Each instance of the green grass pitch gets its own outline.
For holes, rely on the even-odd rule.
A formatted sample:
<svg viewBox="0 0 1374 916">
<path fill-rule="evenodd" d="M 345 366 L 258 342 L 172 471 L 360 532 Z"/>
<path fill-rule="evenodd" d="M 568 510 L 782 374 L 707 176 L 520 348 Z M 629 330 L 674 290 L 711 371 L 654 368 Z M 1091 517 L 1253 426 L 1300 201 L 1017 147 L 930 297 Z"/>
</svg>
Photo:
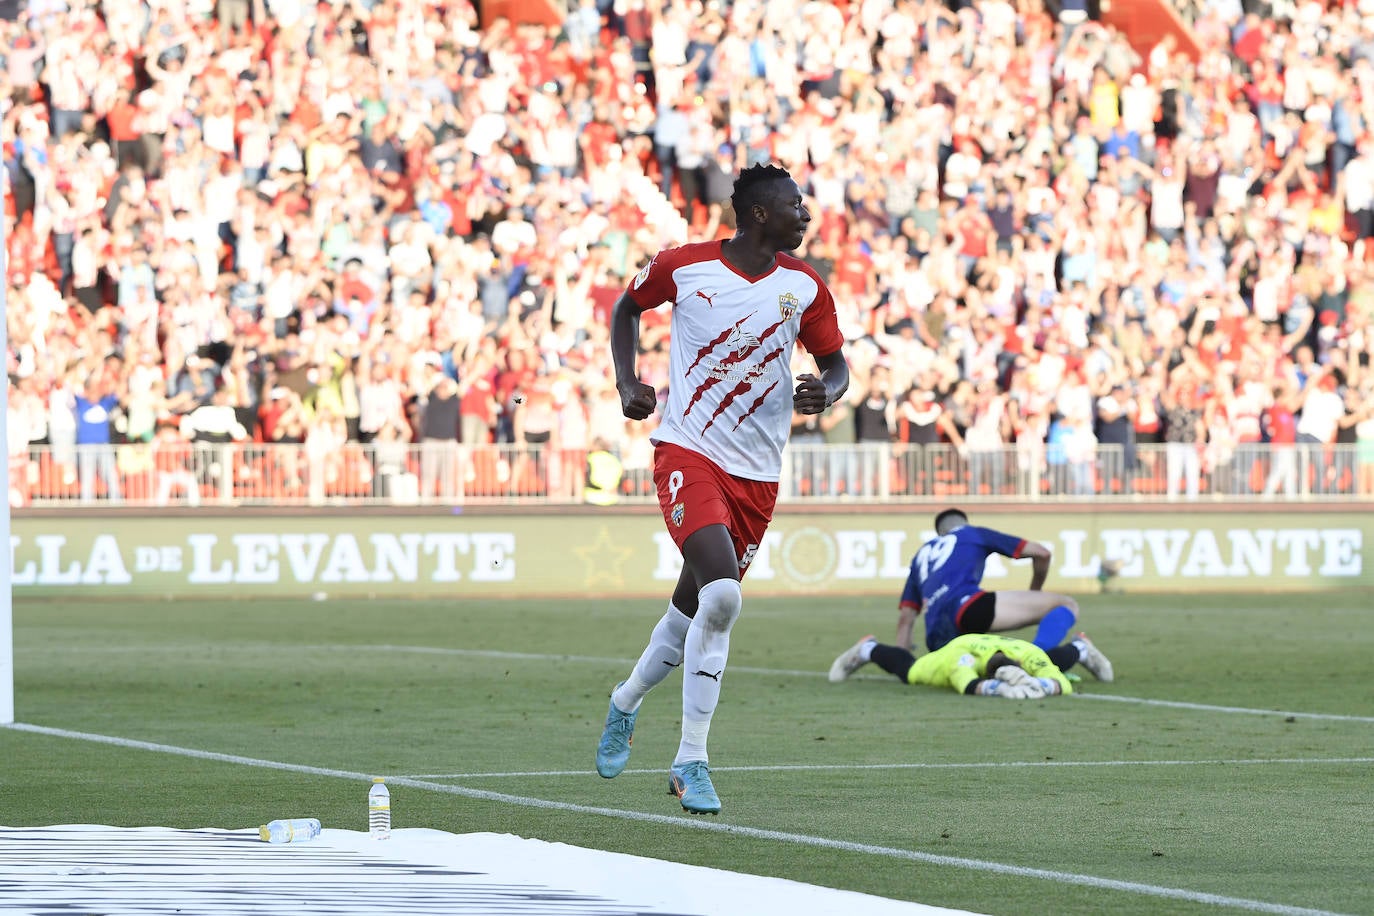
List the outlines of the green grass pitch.
<svg viewBox="0 0 1374 916">
<path fill-rule="evenodd" d="M 327 827 L 366 829 L 367 774 L 391 775 L 395 826 L 508 833 L 799 880 L 986 913 L 1135 914 L 1310 910 L 1374 914 L 1374 674 L 1374 622 L 1369 595 L 1086 596 L 1082 624 L 1116 665 L 1116 684 L 1081 683 L 1083 696 L 1023 703 L 903 686 L 870 666 L 842 686 L 826 683 L 831 658 L 867 631 L 891 637 L 897 599 L 750 598 L 748 587 L 711 738 L 712 765 L 725 810 L 719 818 L 689 818 L 666 792 L 666 770 L 678 743 L 680 681 L 676 674 L 644 702 L 629 771 L 610 782 L 596 777 L 591 763 L 610 687 L 626 673 L 663 606 L 662 600 L 428 601 L 16 602 L 15 615 L 16 718 L 21 725 L 118 738 L 117 744 L 24 729 L 0 729 L 0 823 L 11 826 L 75 823 L 243 828 L 277 817 L 318 816 Z M 193 756 L 133 746 L 139 741 L 203 753 Z"/>
</svg>

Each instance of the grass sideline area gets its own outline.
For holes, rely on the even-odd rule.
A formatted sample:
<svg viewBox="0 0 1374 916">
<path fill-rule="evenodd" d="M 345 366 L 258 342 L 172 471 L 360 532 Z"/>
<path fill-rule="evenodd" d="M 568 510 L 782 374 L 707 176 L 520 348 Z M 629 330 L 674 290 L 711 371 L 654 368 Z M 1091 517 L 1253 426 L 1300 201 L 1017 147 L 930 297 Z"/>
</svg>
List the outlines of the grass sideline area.
<svg viewBox="0 0 1374 916">
<path fill-rule="evenodd" d="M 1 729 L 3 823 L 245 828 L 276 817 L 317 816 L 328 827 L 365 830 L 367 775 L 391 776 L 395 826 L 505 833 L 796 880 L 973 911 L 1142 914 L 1232 911 L 1374 913 L 1367 868 L 1374 855 L 1374 699 L 1368 667 L 1374 652 L 1369 595 L 1085 596 L 1082 624 L 1115 663 L 1117 683 L 1082 682 L 1083 696 L 1021 703 L 903 686 L 870 666 L 842 686 L 826 683 L 831 658 L 865 632 L 893 633 L 896 599 L 750 599 L 748 586 L 710 747 L 723 816 L 690 819 L 666 793 L 666 770 L 678 741 L 680 692 L 676 675 L 645 700 L 629 771 L 613 781 L 597 778 L 591 762 L 610 688 L 627 670 L 663 605 L 655 601 L 19 601 L 15 605 L 16 720 L 46 730 Z"/>
</svg>

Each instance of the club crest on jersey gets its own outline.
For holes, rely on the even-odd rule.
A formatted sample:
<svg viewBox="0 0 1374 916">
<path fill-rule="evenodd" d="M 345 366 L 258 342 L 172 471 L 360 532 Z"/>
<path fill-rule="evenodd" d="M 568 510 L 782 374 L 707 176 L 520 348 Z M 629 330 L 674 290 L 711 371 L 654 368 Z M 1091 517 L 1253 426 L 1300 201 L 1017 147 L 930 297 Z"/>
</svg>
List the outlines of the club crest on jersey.
<svg viewBox="0 0 1374 916">
<path fill-rule="evenodd" d="M 781 316 L 784 321 L 790 320 L 796 313 L 801 304 L 799 298 L 790 292 L 779 295 L 779 305 Z"/>
<path fill-rule="evenodd" d="M 677 503 L 672 508 L 670 514 L 670 518 L 673 524 L 677 527 L 681 527 L 685 516 L 685 505 L 682 503 Z"/>
<path fill-rule="evenodd" d="M 648 278 L 651 270 L 656 260 L 656 257 L 650 260 L 636 276 L 633 281 L 633 288 L 638 289 Z"/>
</svg>

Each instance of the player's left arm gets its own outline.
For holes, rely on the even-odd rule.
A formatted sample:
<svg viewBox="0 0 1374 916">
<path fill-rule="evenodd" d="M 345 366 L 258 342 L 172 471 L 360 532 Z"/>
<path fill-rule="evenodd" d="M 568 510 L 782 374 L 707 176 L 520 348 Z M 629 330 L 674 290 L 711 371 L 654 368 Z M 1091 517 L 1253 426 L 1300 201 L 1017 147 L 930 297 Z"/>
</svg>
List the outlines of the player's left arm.
<svg viewBox="0 0 1374 916">
<path fill-rule="evenodd" d="M 1047 697 L 1073 693 L 1071 682 L 1040 648 L 1020 640 L 1010 641 L 1011 645 L 1007 652 L 1012 662 L 1024 670 L 1030 677 L 1034 678 Z"/>
<path fill-rule="evenodd" d="M 794 391 L 794 409 L 800 414 L 820 414 L 848 391 L 850 379 L 848 366 L 842 352 L 844 337 L 839 328 L 835 303 L 827 286 L 814 272 L 806 269 L 816 284 L 815 298 L 801 315 L 798 340 L 814 357 L 820 373 L 819 378 L 809 373 L 796 376 L 797 385 Z"/>
<path fill-rule="evenodd" d="M 1038 542 L 1028 541 L 1021 547 L 1018 557 L 1029 557 L 1032 561 L 1032 575 L 1029 589 L 1033 591 L 1041 591 L 1050 570 L 1052 555 L 1049 547 Z"/>
<path fill-rule="evenodd" d="M 800 414 L 819 414 L 844 395 L 849 386 L 849 369 L 841 350 L 837 350 L 830 354 L 814 357 L 821 374 L 819 378 L 813 374 L 806 373 L 796 377 L 798 383 L 794 393 L 794 408 Z"/>
</svg>

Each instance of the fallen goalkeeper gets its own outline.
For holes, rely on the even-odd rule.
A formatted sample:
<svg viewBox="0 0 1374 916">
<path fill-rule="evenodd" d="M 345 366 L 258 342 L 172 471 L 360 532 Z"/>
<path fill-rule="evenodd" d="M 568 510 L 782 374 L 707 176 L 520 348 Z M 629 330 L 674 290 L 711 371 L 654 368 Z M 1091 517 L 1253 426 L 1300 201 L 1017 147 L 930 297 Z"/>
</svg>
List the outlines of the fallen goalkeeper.
<svg viewBox="0 0 1374 916">
<path fill-rule="evenodd" d="M 957 637 L 939 649 L 917 659 L 908 649 L 880 643 L 872 636 L 865 637 L 836 659 L 829 672 L 830 682 L 841 682 L 864 665 L 872 662 L 906 683 L 951 688 L 962 694 L 1019 699 L 1034 699 L 1072 693 L 1072 684 L 1042 649 L 1027 641 L 994 634 L 965 634 Z"/>
</svg>

